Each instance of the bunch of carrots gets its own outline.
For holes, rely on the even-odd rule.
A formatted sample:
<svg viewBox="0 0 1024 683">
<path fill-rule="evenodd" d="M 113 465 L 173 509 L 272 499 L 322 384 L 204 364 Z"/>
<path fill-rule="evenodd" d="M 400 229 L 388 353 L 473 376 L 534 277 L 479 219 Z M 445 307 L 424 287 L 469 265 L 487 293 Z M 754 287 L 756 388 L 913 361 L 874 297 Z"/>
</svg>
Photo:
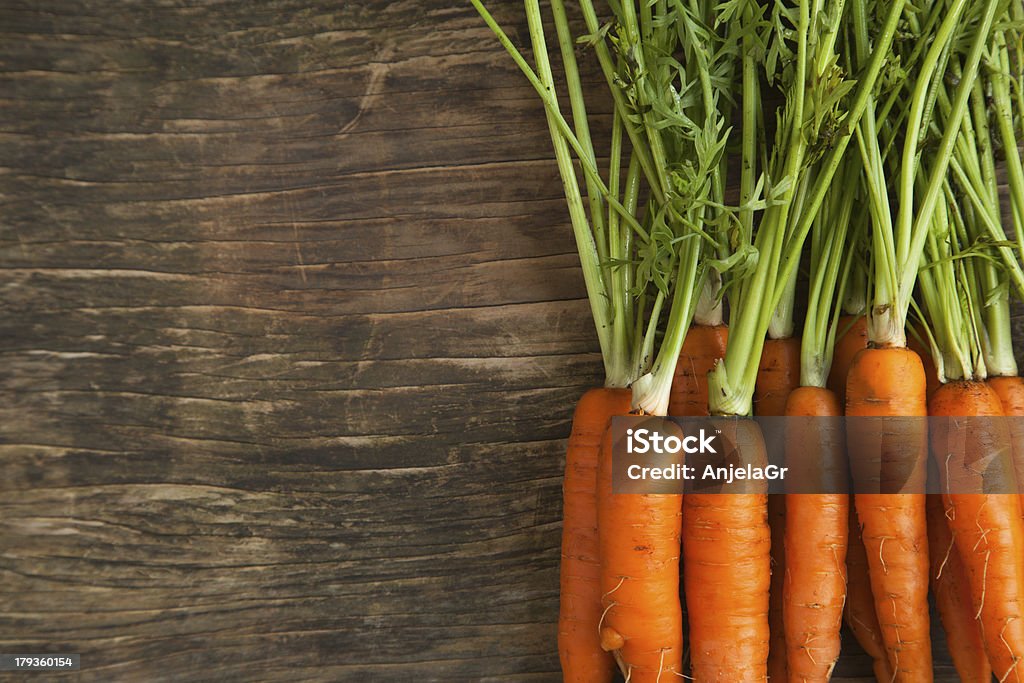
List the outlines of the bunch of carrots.
<svg viewBox="0 0 1024 683">
<path fill-rule="evenodd" d="M 605 367 L 606 386 L 588 391 L 577 403 L 566 458 L 558 647 L 565 681 L 611 682 L 617 669 L 628 682 L 829 681 L 840 656 L 843 622 L 872 660 L 879 682 L 933 680 L 929 595 L 933 597 L 960 680 L 1024 682 L 1024 508 L 1018 495 L 955 492 L 948 484 L 949 421 L 901 420 L 885 434 L 845 428 L 841 417 L 995 417 L 1024 415 L 1024 381 L 1018 375 L 1010 324 L 1010 300 L 1024 295 L 1024 0 L 633 0 L 524 2 L 529 51 L 521 50 L 481 0 L 470 0 L 534 89 L 543 105 Z M 770 453 L 755 422 L 728 422 L 756 460 L 799 457 L 801 478 L 829 492 L 772 494 L 752 481 L 726 494 L 617 494 L 612 492 L 611 418 L 629 414 L 711 417 L 786 416 L 784 454 Z M 988 469 L 1024 493 L 1024 431 L 1013 421 L 993 420 L 969 435 L 968 450 L 984 453 Z M 589 114 L 580 60 L 602 75 L 611 116 Z M 930 461 L 947 494 L 890 493 L 889 479 L 923 492 Z"/>
</svg>

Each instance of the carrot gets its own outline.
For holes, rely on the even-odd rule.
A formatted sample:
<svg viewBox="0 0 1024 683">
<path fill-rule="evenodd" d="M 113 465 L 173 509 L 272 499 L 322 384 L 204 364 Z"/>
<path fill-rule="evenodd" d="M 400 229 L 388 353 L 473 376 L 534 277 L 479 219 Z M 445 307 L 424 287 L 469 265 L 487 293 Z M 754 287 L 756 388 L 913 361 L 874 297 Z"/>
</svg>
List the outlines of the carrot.
<svg viewBox="0 0 1024 683">
<path fill-rule="evenodd" d="M 966 439 L 962 450 L 970 457 L 984 456 L 986 477 L 1004 477 L 1003 481 L 1013 481 L 1010 433 L 1005 420 L 975 420 L 967 429 L 943 420 L 933 420 L 931 430 L 932 450 L 943 478 L 945 514 L 970 585 L 973 608 L 980 624 L 988 660 L 998 681 L 1024 682 L 1024 564 L 1021 559 L 1024 542 L 1024 528 L 1017 496 L 975 493 L 957 493 L 958 487 L 951 477 L 964 478 L 968 484 L 975 482 L 978 463 L 946 462 L 954 449 L 948 446 L 948 441 Z M 957 381 L 944 384 L 931 399 L 929 406 L 932 416 L 998 417 L 1002 415 L 1002 407 L 997 394 L 982 381 Z"/>
<path fill-rule="evenodd" d="M 770 534 L 766 517 L 766 495 L 755 481 L 747 481 L 726 495 L 690 493 L 684 496 L 683 514 L 685 587 L 687 602 L 695 607 L 690 613 L 690 652 L 693 678 L 698 681 L 732 683 L 765 682 L 769 640 L 767 617 L 770 563 Z M 728 441 L 738 444 L 743 462 L 762 467 L 766 460 L 764 440 L 756 423 L 740 420 L 717 423 Z"/>
<path fill-rule="evenodd" d="M 928 611 L 928 561 L 924 495 L 915 493 L 886 493 L 893 486 L 909 485 L 912 490 L 924 490 L 927 435 L 923 421 L 902 421 L 886 426 L 884 437 L 881 430 L 854 428 L 848 429 L 848 444 L 858 489 L 876 483 L 882 492 L 855 494 L 855 503 L 867 555 L 870 580 L 876 611 L 887 653 L 896 681 L 923 682 L 933 680 Z M 904 347 L 867 348 L 858 354 L 848 376 L 846 416 L 923 416 L 927 414 L 924 369 L 918 355 Z"/>
<path fill-rule="evenodd" d="M 611 417 L 627 413 L 630 408 L 631 392 L 627 389 L 600 388 L 587 391 L 577 403 L 567 450 L 565 476 L 563 486 L 563 522 L 560 579 L 561 587 L 558 638 L 558 645 L 564 681 L 582 683 L 611 681 L 614 668 L 613 658 L 600 647 L 598 628 L 601 612 L 600 567 L 598 553 L 596 491 L 598 456 L 602 438 Z"/>
<path fill-rule="evenodd" d="M 1008 416 L 1017 416 L 1024 415 L 1024 378 L 1017 376 L 1006 376 L 1002 377 L 989 377 L 987 383 L 996 393 L 1000 400 L 1004 414 Z"/>
<path fill-rule="evenodd" d="M 838 336 L 835 345 L 832 363 L 827 382 L 827 387 L 835 393 L 841 400 L 845 396 L 847 375 L 857 353 L 868 346 L 867 319 L 862 315 L 843 315 L 839 319 L 836 329 Z"/>
<path fill-rule="evenodd" d="M 676 366 L 669 402 L 668 412 L 669 416 L 709 416 L 708 403 L 707 377 L 717 361 L 725 356 L 728 328 L 724 325 L 692 325 L 687 332 Z"/>
<path fill-rule="evenodd" d="M 954 545 L 940 496 L 932 493 L 926 498 L 930 564 L 930 580 L 932 590 L 946 636 L 947 647 L 961 681 L 968 683 L 991 683 L 992 672 L 986 656 L 979 625 L 975 618 L 966 570 Z"/>
<path fill-rule="evenodd" d="M 845 620 L 855 638 L 867 654 L 872 658 L 875 677 L 881 683 L 889 683 L 893 678 L 875 609 L 869 577 L 867 557 L 854 507 L 850 505 L 849 514 L 847 560 L 847 596 L 844 612 Z"/>
<path fill-rule="evenodd" d="M 764 344 L 758 370 L 754 394 L 754 409 L 756 415 L 766 417 L 786 415 L 786 403 L 791 393 L 799 386 L 800 360 L 800 339 L 796 337 L 786 337 L 779 339 L 767 339 Z M 769 495 L 768 500 L 768 517 L 771 533 L 771 548 L 772 566 L 769 611 L 770 641 L 768 673 L 771 680 L 787 680 L 786 654 L 787 650 L 783 614 L 783 587 L 786 568 L 784 546 L 786 511 L 786 498 L 780 495 Z"/>
<path fill-rule="evenodd" d="M 716 362 L 724 356 L 728 334 L 728 326 L 721 324 L 693 324 L 688 330 L 677 362 L 672 384 L 668 407 L 668 416 L 709 416 L 707 383 L 708 373 L 712 371 Z M 685 589 L 681 582 L 680 599 L 685 622 L 688 614 L 685 598 Z M 680 565 L 680 576 L 684 570 Z"/>
<path fill-rule="evenodd" d="M 846 493 L 795 493 L 786 496 L 785 543 L 785 578 L 783 594 L 783 611 L 788 679 L 796 683 L 829 680 L 840 651 L 840 634 L 846 590 L 846 560 L 849 510 L 849 499 Z M 816 419 L 841 416 L 840 402 L 827 388 L 804 386 L 791 393 L 787 402 L 786 416 L 796 418 L 787 421 L 786 436 L 787 461 L 795 466 L 811 488 L 832 487 L 846 477 L 845 438 L 840 421 Z M 808 462 L 807 453 L 816 454 L 815 463 Z M 807 471 L 812 464 L 821 466 L 814 471 Z M 800 421 L 800 417 L 817 418 Z"/>
<path fill-rule="evenodd" d="M 999 397 L 1004 415 L 1015 418 L 1024 418 L 1024 378 L 1017 376 L 988 377 L 987 383 L 996 393 Z M 1020 419 L 1008 420 L 1010 426 L 1013 449 L 1014 467 L 1018 491 L 1021 495 L 1022 508 L 1024 508 L 1024 420 Z"/>
<path fill-rule="evenodd" d="M 868 571 L 867 557 L 855 508 L 852 504 L 849 509 L 847 560 L 847 589 L 844 617 L 850 630 L 864 651 L 872 658 L 875 676 L 878 681 L 888 683 L 893 678 L 875 609 Z M 842 316 L 836 328 L 841 332 L 847 330 L 836 342 L 832 365 L 827 385 L 840 397 L 845 396 L 847 376 L 857 354 L 867 346 L 867 325 L 865 316 Z"/>
<path fill-rule="evenodd" d="M 781 339 L 769 339 L 765 341 L 758 369 L 754 393 L 754 413 L 758 416 L 785 416 L 786 402 L 790 393 L 800 385 L 800 339 L 795 336 Z"/>
<path fill-rule="evenodd" d="M 768 495 L 767 506 L 767 515 L 770 533 L 770 545 L 771 569 L 769 599 L 769 624 L 770 644 L 768 660 L 768 675 L 771 680 L 787 680 L 789 676 L 787 666 L 787 649 L 784 620 L 784 579 L 786 572 L 786 560 L 784 544 L 786 521 L 786 498 L 781 495 Z"/>
<path fill-rule="evenodd" d="M 918 336 L 923 339 L 926 338 L 923 334 L 918 335 L 907 334 L 907 347 L 918 354 L 921 359 L 925 372 L 927 384 L 926 389 L 927 397 L 930 398 L 941 385 L 936 366 L 930 348 L 918 340 Z"/>
<path fill-rule="evenodd" d="M 597 484 L 597 516 L 600 553 L 601 596 L 603 611 L 599 624 L 601 648 L 613 654 L 624 676 L 632 683 L 667 682 L 676 680 L 682 673 L 683 632 L 679 598 L 679 566 L 682 495 L 612 494 L 612 456 L 611 429 L 606 431 L 601 447 Z"/>
</svg>

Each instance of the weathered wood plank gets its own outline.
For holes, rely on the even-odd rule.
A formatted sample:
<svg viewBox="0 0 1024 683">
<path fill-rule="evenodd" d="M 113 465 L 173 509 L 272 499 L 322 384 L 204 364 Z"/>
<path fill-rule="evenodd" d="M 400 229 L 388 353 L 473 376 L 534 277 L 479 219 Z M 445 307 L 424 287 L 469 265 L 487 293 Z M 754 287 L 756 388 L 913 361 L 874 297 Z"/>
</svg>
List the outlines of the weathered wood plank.
<svg viewBox="0 0 1024 683">
<path fill-rule="evenodd" d="M 561 450 L 571 401 L 601 370 L 537 103 L 469 8 L 424 1 L 349 3 L 258 3 L 4 3 L 0 11 L 2 197 L 0 359 L 0 650 L 80 651 L 83 680 L 460 680 L 553 680 Z M 506 22 L 518 13 L 511 4 L 498 12 Z"/>
</svg>

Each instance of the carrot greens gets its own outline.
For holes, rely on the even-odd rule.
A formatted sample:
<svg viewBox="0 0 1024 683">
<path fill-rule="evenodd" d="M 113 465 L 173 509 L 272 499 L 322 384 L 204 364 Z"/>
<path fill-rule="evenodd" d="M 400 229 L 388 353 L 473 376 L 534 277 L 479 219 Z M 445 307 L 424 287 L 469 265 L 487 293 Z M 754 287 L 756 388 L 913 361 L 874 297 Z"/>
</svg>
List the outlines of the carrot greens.
<svg viewBox="0 0 1024 683">
<path fill-rule="evenodd" d="M 785 103 L 780 114 L 775 145 L 767 165 L 767 207 L 751 244 L 758 257 L 753 272 L 731 288 L 730 342 L 726 356 L 709 378 L 712 412 L 726 415 L 749 415 L 762 343 L 779 305 L 791 295 L 789 290 L 805 241 L 851 137 L 877 81 L 903 10 L 904 0 L 891 1 L 884 23 L 875 38 L 872 57 L 855 83 L 846 78 L 838 62 L 837 43 L 845 2 L 831 3 L 819 2 L 778 5 L 772 22 L 775 29 L 766 55 L 770 73 L 778 63 L 784 64 L 777 76 L 784 91 Z M 740 161 L 744 169 L 757 162 L 748 156 Z"/>
</svg>

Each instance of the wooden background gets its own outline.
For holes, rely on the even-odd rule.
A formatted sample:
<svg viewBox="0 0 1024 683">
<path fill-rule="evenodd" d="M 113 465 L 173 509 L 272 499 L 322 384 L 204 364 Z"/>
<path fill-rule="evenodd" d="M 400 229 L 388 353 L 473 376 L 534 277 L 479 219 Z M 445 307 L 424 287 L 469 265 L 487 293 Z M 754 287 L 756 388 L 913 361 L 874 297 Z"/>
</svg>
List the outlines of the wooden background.
<svg viewBox="0 0 1024 683">
<path fill-rule="evenodd" d="M 572 405 L 583 389 L 601 382 L 601 368 L 540 105 L 468 4 L 433 0 L 1 1 L 0 19 L 0 652 L 81 652 L 83 681 L 357 681 L 556 681 L 555 629 L 562 456 Z M 488 3 L 516 36 L 525 37 L 517 1 Z M 869 672 L 865 662 L 850 653 L 839 670 L 843 681 Z"/>
</svg>

